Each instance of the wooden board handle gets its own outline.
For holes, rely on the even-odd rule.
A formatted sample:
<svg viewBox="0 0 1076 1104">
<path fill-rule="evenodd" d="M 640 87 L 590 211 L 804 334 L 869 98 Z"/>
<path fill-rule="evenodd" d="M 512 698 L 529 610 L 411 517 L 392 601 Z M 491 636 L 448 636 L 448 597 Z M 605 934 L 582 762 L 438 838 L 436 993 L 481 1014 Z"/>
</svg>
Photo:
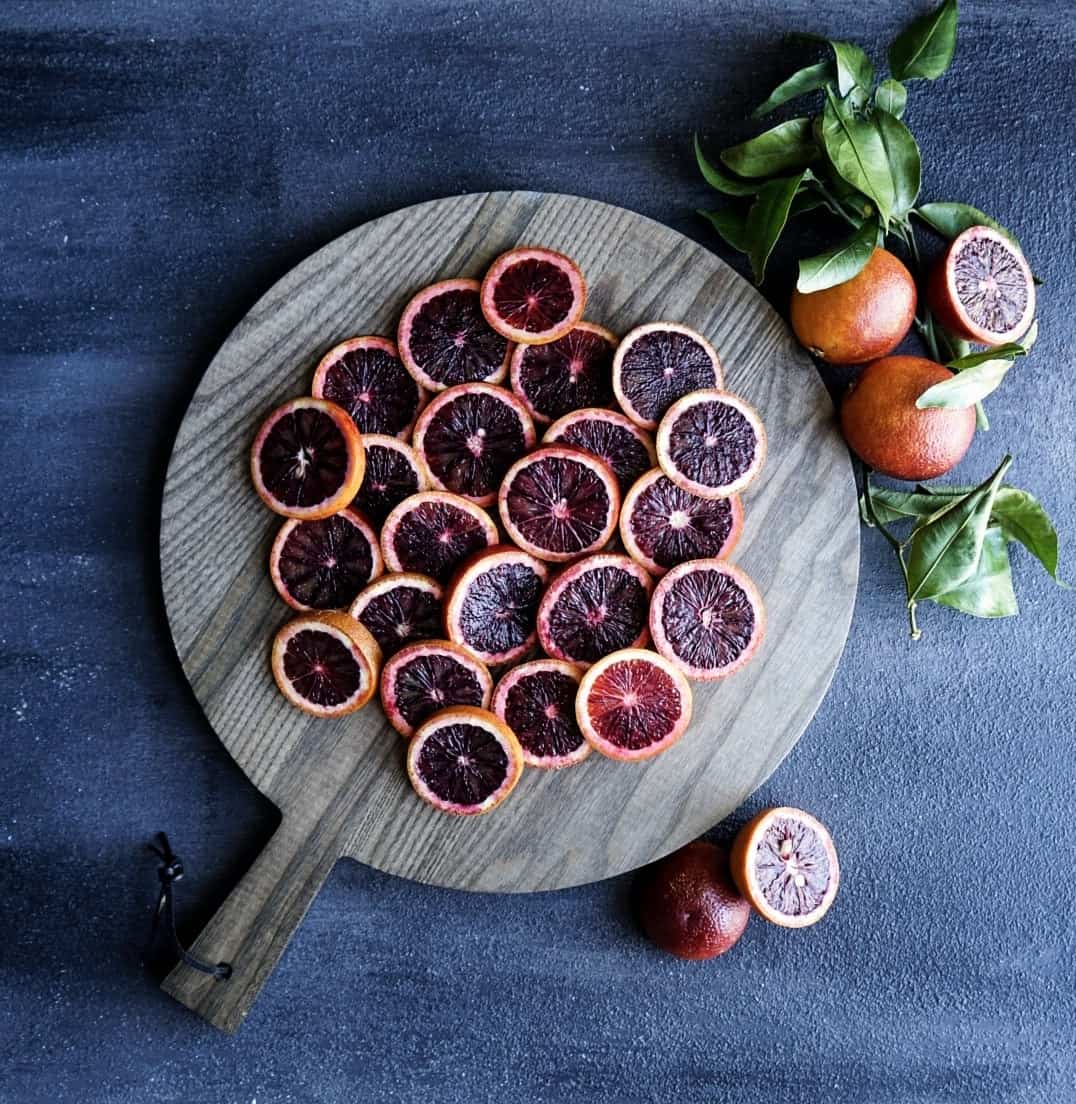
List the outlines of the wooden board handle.
<svg viewBox="0 0 1076 1104">
<path fill-rule="evenodd" d="M 231 1034 L 240 1026 L 343 849 L 344 840 L 323 822 L 313 824 L 286 816 L 254 864 L 210 920 L 190 950 L 193 955 L 207 962 L 230 962 L 232 976 L 224 981 L 200 972 L 180 962 L 162 982 L 163 990 L 218 1028 Z"/>
</svg>

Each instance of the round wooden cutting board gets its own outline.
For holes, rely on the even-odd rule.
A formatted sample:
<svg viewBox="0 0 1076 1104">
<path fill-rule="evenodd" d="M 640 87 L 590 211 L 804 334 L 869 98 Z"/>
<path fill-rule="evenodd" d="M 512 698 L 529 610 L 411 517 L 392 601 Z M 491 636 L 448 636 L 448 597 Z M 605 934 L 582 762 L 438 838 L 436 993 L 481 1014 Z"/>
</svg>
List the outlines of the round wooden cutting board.
<svg viewBox="0 0 1076 1104">
<path fill-rule="evenodd" d="M 442 886 L 506 893 L 553 889 L 601 879 L 637 867 L 698 836 L 735 809 L 770 774 L 795 743 L 827 690 L 845 640 L 855 599 L 858 561 L 856 493 L 847 453 L 834 427 L 831 402 L 809 358 L 761 295 L 710 252 L 660 224 L 626 210 L 570 196 L 517 192 L 467 195 L 410 207 L 353 230 L 304 261 L 260 300 L 213 358 L 183 421 L 168 472 L 162 511 L 161 554 L 164 597 L 179 659 L 212 727 L 253 783 L 282 810 L 282 825 L 248 874 L 203 933 L 194 953 L 233 964 L 233 977 L 223 984 L 181 965 L 165 983 L 168 990 L 225 1030 L 237 1026 L 334 862 L 345 855 L 394 874 Z M 329 347 L 354 334 L 393 334 L 403 304 L 422 285 L 452 276 L 480 277 L 495 255 L 517 244 L 539 244 L 567 252 L 579 262 L 591 289 L 585 316 L 620 333 L 648 320 L 674 320 L 698 328 L 719 350 L 728 386 L 755 404 L 766 424 L 770 450 L 762 475 L 744 497 L 746 528 L 733 558 L 757 581 L 767 605 L 768 637 L 752 664 L 722 685 L 696 684 L 693 726 L 677 746 L 647 764 L 622 764 L 595 756 L 561 773 L 528 770 L 510 798 L 488 817 L 454 818 L 434 811 L 415 798 L 405 775 L 403 740 L 390 729 L 377 703 L 340 720 L 311 719 L 289 705 L 274 686 L 269 667 L 270 638 L 290 614 L 269 583 L 268 550 L 280 522 L 263 507 L 250 485 L 247 450 L 265 413 L 287 398 L 308 393 L 315 364 Z"/>
</svg>

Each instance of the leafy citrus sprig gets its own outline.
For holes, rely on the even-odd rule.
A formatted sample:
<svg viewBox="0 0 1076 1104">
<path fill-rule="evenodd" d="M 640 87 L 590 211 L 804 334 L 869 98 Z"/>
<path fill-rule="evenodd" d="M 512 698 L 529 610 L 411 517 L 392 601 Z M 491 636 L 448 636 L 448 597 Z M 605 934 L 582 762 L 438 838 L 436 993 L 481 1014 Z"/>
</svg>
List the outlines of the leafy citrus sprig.
<svg viewBox="0 0 1076 1104">
<path fill-rule="evenodd" d="M 823 253 L 799 260 L 797 288 L 806 294 L 841 284 L 861 272 L 875 248 L 892 238 L 903 246 L 919 278 L 923 275 L 915 224 L 951 240 L 972 225 L 990 225 L 1017 242 L 1014 236 L 989 215 L 967 204 L 951 202 L 918 203 L 921 183 L 921 157 L 917 142 L 903 120 L 908 94 L 905 81 L 938 79 L 948 68 L 955 52 L 958 14 L 956 0 L 947 1 L 912 23 L 892 42 L 888 54 L 890 76 L 879 81 L 868 54 L 853 43 L 800 34 L 793 37 L 826 46 L 828 57 L 794 72 L 753 112 L 759 118 L 804 95 L 821 93 L 821 113 L 790 119 L 720 153 L 721 168 L 708 161 L 696 134 L 695 151 L 701 173 L 712 187 L 731 199 L 724 208 L 701 212 L 730 246 L 748 256 L 756 282 L 761 283 L 772 251 L 792 218 L 824 208 L 852 230 Z M 970 347 L 939 325 L 924 302 L 920 304 L 915 324 L 933 359 L 959 374 L 975 369 L 968 378 L 932 388 L 920 405 L 955 408 L 976 405 L 978 428 L 989 428 L 981 401 L 999 385 L 1014 358 L 1027 352 L 1034 338 L 997 350 L 989 368 L 970 357 Z"/>
</svg>

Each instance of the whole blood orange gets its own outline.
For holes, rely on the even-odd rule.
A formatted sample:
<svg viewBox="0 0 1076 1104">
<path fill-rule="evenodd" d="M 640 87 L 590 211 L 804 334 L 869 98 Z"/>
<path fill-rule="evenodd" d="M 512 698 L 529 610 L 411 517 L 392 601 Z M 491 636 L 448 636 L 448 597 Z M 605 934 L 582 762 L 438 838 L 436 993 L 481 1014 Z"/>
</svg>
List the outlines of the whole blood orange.
<svg viewBox="0 0 1076 1104">
<path fill-rule="evenodd" d="M 859 364 L 884 356 L 896 348 L 910 328 L 916 311 L 917 293 L 914 279 L 905 265 L 890 252 L 877 247 L 866 266 L 853 278 L 833 287 L 812 293 L 793 291 L 790 308 L 791 323 L 796 336 L 803 345 L 832 364 Z"/>
<path fill-rule="evenodd" d="M 947 472 L 965 455 L 974 434 L 976 422 L 974 409 L 916 408 L 916 400 L 927 388 L 953 376 L 948 369 L 930 360 L 911 356 L 896 356 L 878 360 L 868 366 L 844 399 L 841 410 L 841 427 L 847 443 L 862 460 L 879 472 L 900 479 L 912 481 L 934 478 Z"/>
<path fill-rule="evenodd" d="M 636 883 L 636 902 L 640 921 L 646 934 L 659 948 L 682 959 L 703 960 L 723 954 L 738 941 L 746 927 L 751 911 L 749 903 L 738 891 L 730 876 L 727 852 L 712 843 L 700 840 L 693 842 L 645 869 Z"/>
</svg>

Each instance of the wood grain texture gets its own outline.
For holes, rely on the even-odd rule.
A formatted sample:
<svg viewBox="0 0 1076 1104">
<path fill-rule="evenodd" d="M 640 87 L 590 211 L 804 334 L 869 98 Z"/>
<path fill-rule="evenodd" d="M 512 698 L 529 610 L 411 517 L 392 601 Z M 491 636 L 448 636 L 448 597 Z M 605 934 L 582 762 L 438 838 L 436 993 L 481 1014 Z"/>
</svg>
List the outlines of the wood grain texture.
<svg viewBox="0 0 1076 1104">
<path fill-rule="evenodd" d="M 637 867 L 697 836 L 733 810 L 768 776 L 794 744 L 826 691 L 844 644 L 855 596 L 859 552 L 855 492 L 846 452 L 833 427 L 831 403 L 809 359 L 761 296 L 714 255 L 673 231 L 626 210 L 574 197 L 515 192 L 461 196 L 405 209 L 345 234 L 300 265 L 265 295 L 232 334 L 208 369 L 179 432 L 166 483 L 161 526 L 161 560 L 165 600 L 178 656 L 208 719 L 244 772 L 284 813 L 276 838 L 198 941 L 196 954 L 233 961 L 237 975 L 223 986 L 178 967 L 165 984 L 169 991 L 226 1030 L 237 1026 L 337 856 L 346 855 L 391 873 L 435 884 L 473 890 L 519 892 L 573 886 Z M 761 410 L 769 440 L 768 465 L 745 497 L 746 530 L 734 558 L 755 578 L 767 602 L 768 638 L 754 663 L 724 685 L 696 686 L 694 723 L 681 743 L 648 765 L 615 764 L 594 756 L 566 773 L 528 772 L 508 802 L 489 817 L 463 820 L 445 817 L 415 799 L 403 770 L 403 746 L 376 705 L 337 722 L 308 718 L 288 705 L 273 685 L 268 663 L 269 641 L 288 613 L 274 593 L 265 565 L 277 525 L 248 485 L 247 448 L 264 413 L 283 399 L 307 392 L 314 365 L 328 347 L 356 333 L 392 333 L 401 308 L 416 288 L 453 275 L 479 276 L 497 253 L 518 243 L 542 244 L 576 256 L 591 286 L 587 315 L 620 333 L 646 320 L 680 320 L 705 332 L 721 354 L 728 384 Z"/>
</svg>

